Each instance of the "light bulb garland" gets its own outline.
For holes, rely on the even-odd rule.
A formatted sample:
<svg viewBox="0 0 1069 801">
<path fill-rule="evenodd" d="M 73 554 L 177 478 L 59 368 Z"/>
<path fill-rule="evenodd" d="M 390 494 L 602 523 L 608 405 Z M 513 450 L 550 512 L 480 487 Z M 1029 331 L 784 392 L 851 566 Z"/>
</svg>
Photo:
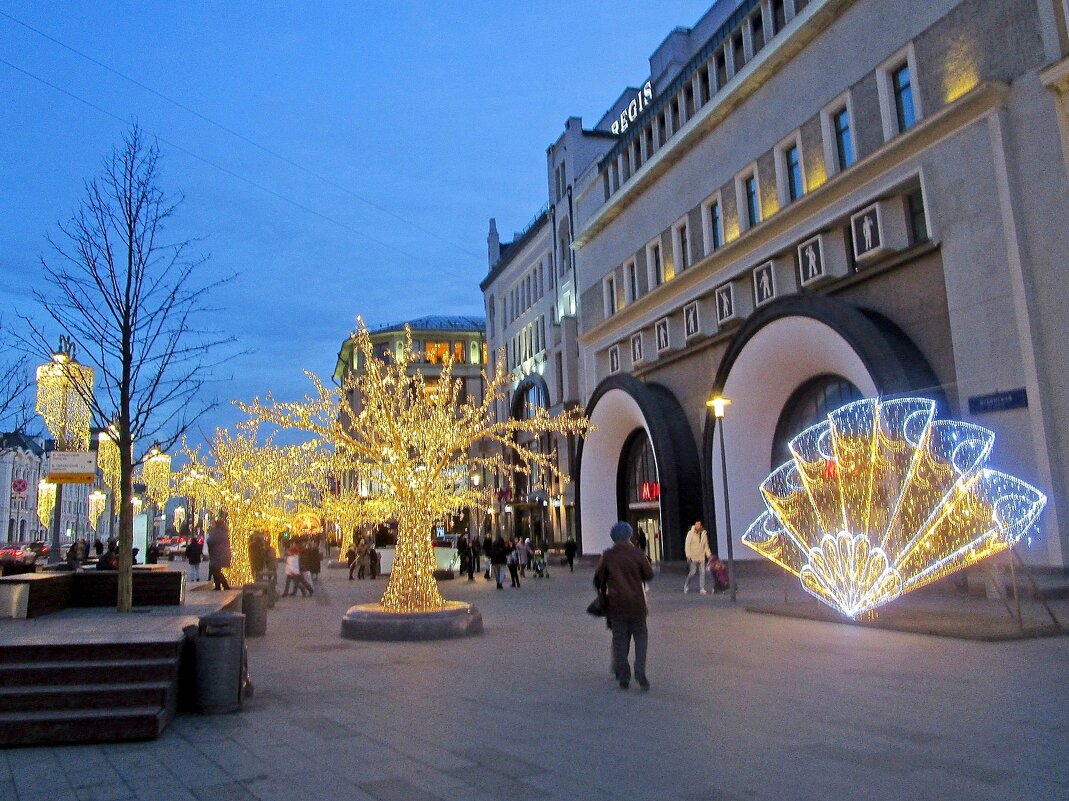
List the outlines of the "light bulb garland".
<svg viewBox="0 0 1069 801">
<path fill-rule="evenodd" d="M 163 508 L 171 496 L 171 456 L 161 451 L 158 447 L 154 447 L 146 457 L 142 467 L 142 480 L 145 484 L 147 494 L 159 507 Z"/>
<path fill-rule="evenodd" d="M 925 398 L 869 399 L 847 404 L 790 441 L 793 459 L 774 471 L 760 487 L 768 510 L 756 520 L 742 538 L 743 543 L 800 578 L 805 590 L 851 619 L 984 558 L 1012 547 L 1035 524 L 1047 498 L 1031 485 L 985 466 L 994 442 L 993 432 L 970 423 L 935 419 L 936 403 Z"/>
<path fill-rule="evenodd" d="M 122 503 L 120 473 L 121 467 L 120 452 L 118 441 L 118 431 L 116 426 L 112 425 L 98 434 L 98 440 L 97 463 L 102 473 L 104 482 L 111 490 L 116 500 L 116 504 L 114 508 L 118 509 Z"/>
<path fill-rule="evenodd" d="M 88 494 L 88 515 L 90 526 L 95 532 L 101 516 L 106 507 L 107 499 L 107 495 L 98 489 Z"/>
<path fill-rule="evenodd" d="M 75 451 L 88 451 L 90 435 L 91 413 L 89 399 L 92 395 L 94 373 L 92 368 L 79 364 L 67 353 L 61 351 L 54 354 L 51 361 L 38 367 L 36 373 L 37 392 L 35 410 L 44 418 L 47 428 L 56 441 L 58 450 Z"/>
<path fill-rule="evenodd" d="M 56 485 L 41 479 L 38 485 L 37 502 L 37 511 L 38 517 L 42 525 L 46 527 L 50 526 L 52 514 L 55 508 L 56 498 Z"/>
<path fill-rule="evenodd" d="M 495 420 L 495 407 L 506 395 L 511 379 L 504 371 L 502 358 L 493 377 L 482 374 L 485 391 L 481 401 L 463 397 L 463 381 L 452 377 L 452 360 L 446 358 L 436 379 L 425 378 L 414 360 L 411 331 L 406 327 L 404 348 L 386 358 L 376 357 L 367 327 L 360 320 L 352 338 L 361 355 L 363 373 L 349 375 L 341 387 L 326 387 L 314 374 L 308 373 L 316 394 L 296 403 L 279 403 L 270 398 L 240 406 L 256 420 L 313 434 L 333 455 L 334 463 L 365 479 L 376 489 L 362 505 L 362 518 L 375 524 L 396 521 L 398 533 L 394 564 L 381 604 L 385 610 L 400 612 L 437 610 L 446 606 L 433 575 L 435 564 L 430 535 L 434 521 L 489 504 L 491 487 L 476 487 L 466 479 L 471 471 L 561 475 L 553 454 L 532 447 L 541 434 L 583 435 L 592 427 L 578 408 L 553 416 L 540 406 L 524 419 Z M 494 448 L 475 449 L 479 443 L 499 446 Z M 515 460 L 506 461 L 505 454 L 514 454 Z"/>
</svg>

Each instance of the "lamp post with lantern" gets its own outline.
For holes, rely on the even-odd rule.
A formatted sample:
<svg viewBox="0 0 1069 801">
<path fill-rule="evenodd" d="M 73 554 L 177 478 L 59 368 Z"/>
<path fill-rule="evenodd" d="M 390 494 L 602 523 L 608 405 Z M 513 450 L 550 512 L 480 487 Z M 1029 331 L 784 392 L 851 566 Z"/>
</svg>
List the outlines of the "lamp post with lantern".
<svg viewBox="0 0 1069 801">
<path fill-rule="evenodd" d="M 737 592 L 734 567 L 732 533 L 731 531 L 729 489 L 727 470 L 725 444 L 725 426 L 726 408 L 731 404 L 730 400 L 719 395 L 707 401 L 706 405 L 713 409 L 714 416 L 720 429 L 720 448 L 723 489 L 723 503 L 728 563 L 729 587 L 731 602 L 736 602 Z"/>
</svg>

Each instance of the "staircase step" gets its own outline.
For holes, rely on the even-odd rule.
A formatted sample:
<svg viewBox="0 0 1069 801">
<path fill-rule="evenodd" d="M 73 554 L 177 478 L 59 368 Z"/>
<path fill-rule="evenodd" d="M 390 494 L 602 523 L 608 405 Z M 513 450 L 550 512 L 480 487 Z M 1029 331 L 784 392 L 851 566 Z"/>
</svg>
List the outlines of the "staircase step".
<svg viewBox="0 0 1069 801">
<path fill-rule="evenodd" d="M 173 685 L 167 681 L 103 684 L 98 684 L 0 687 L 0 713 L 31 711 L 47 711 L 103 709 L 117 709 L 134 707 L 165 706 L 167 702 L 167 694 Z"/>
<path fill-rule="evenodd" d="M 0 713 L 0 746 L 71 743 L 108 742 L 146 740 L 158 737 L 169 718 L 167 710 L 159 706 L 144 706 L 113 710 L 58 710 Z"/>
<path fill-rule="evenodd" d="M 88 677 L 99 683 L 107 685 L 147 681 L 172 680 L 177 676 L 178 658 L 163 659 L 135 659 L 29 662 L 0 663 L 0 687 L 36 685 L 43 686 L 68 685 L 82 685 Z"/>
<path fill-rule="evenodd" d="M 49 643 L 0 646 L 0 664 L 44 661 L 51 662 L 99 660 L 118 660 L 177 657 L 180 651 L 181 640 L 172 639 L 159 641 L 120 643 L 122 642 L 80 643 Z"/>
</svg>

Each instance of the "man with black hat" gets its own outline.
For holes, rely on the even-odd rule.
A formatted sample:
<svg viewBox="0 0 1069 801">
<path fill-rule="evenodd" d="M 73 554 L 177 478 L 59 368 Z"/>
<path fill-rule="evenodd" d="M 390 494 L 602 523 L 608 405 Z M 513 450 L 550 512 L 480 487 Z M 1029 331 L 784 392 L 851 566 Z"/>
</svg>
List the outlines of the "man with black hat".
<svg viewBox="0 0 1069 801">
<path fill-rule="evenodd" d="M 623 521 L 615 523 L 609 534 L 615 545 L 603 552 L 595 571 L 594 584 L 606 597 L 608 623 L 612 630 L 612 656 L 614 673 L 621 689 L 628 689 L 632 672 L 628 661 L 631 639 L 635 644 L 634 675 L 641 689 L 646 692 L 651 688 L 645 672 L 648 636 L 647 625 L 647 609 L 644 582 L 651 580 L 654 574 L 650 562 L 640 550 L 631 543 L 632 526 Z"/>
</svg>

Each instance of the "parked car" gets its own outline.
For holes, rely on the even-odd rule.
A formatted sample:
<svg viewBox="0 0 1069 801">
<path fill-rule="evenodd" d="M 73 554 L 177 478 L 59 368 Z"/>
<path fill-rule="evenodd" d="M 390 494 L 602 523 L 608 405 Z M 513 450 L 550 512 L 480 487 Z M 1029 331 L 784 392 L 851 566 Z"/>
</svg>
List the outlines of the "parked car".
<svg viewBox="0 0 1069 801">
<path fill-rule="evenodd" d="M 51 551 L 51 545 L 43 541 L 36 541 L 29 543 L 28 547 L 36 554 L 39 562 L 46 562 Z"/>
<path fill-rule="evenodd" d="M 31 547 L 33 543 L 21 542 L 23 543 L 6 543 L 0 544 L 0 562 L 17 565 L 34 565 L 38 560 L 38 553 Z"/>
</svg>

